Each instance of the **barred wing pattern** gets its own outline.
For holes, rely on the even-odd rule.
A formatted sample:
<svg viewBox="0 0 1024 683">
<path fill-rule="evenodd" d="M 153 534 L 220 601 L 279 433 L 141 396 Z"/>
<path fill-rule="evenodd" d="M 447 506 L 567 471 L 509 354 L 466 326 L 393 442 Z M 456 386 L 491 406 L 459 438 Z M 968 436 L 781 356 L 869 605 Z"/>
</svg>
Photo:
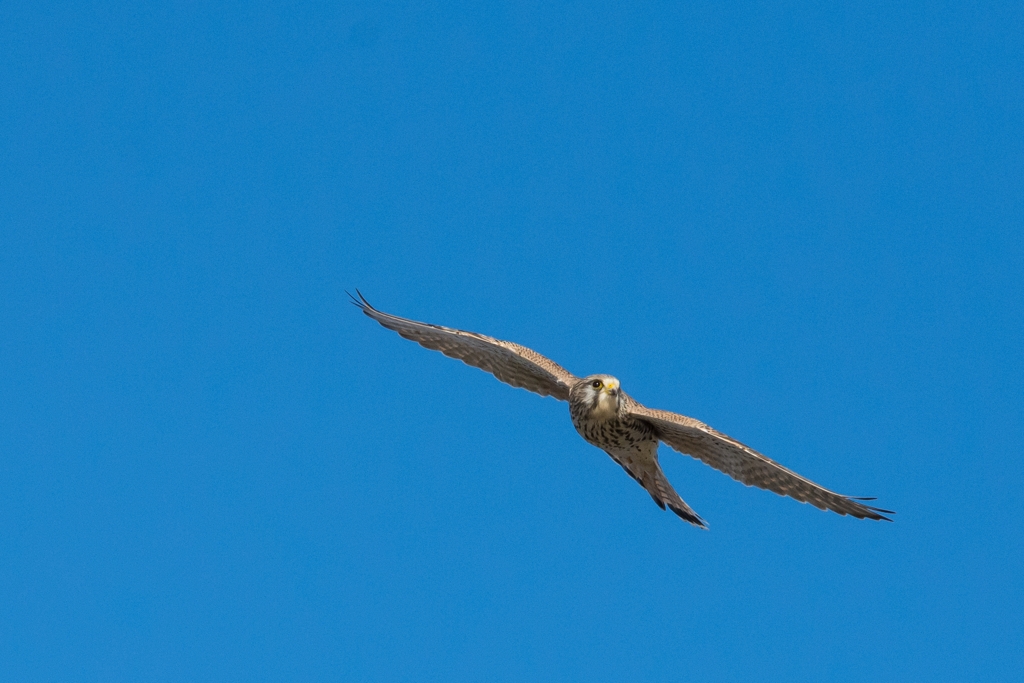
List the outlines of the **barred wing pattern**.
<svg viewBox="0 0 1024 683">
<path fill-rule="evenodd" d="M 511 342 L 499 340 L 485 335 L 409 320 L 385 313 L 373 308 L 357 290 L 358 298 L 351 297 L 353 302 L 365 314 L 386 328 L 429 349 L 437 350 L 447 356 L 461 360 L 468 365 L 482 369 L 492 374 L 501 381 L 545 396 L 549 395 L 564 401 L 568 400 L 570 388 L 578 379 L 556 363 L 532 350 Z"/>
<path fill-rule="evenodd" d="M 653 427 L 659 439 L 677 451 L 696 458 L 746 485 L 758 487 L 811 504 L 820 509 L 833 511 L 841 515 L 851 515 L 855 518 L 892 521 L 884 514 L 894 514 L 890 511 L 865 505 L 861 502 L 873 498 L 853 498 L 830 491 L 801 476 L 732 438 L 694 419 L 671 412 L 647 408 L 632 400 L 627 410 L 631 416 L 645 421 Z"/>
</svg>

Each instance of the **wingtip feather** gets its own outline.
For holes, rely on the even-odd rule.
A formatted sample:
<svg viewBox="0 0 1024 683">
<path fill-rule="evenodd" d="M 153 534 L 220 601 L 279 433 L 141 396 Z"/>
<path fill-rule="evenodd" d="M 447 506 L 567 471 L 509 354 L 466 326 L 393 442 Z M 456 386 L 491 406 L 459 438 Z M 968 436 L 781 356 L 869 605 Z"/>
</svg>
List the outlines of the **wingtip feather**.
<svg viewBox="0 0 1024 683">
<path fill-rule="evenodd" d="M 378 312 L 368 301 L 362 294 L 360 290 L 355 288 L 356 296 L 346 290 L 346 293 L 349 297 L 351 303 L 359 308 L 363 312 L 368 315 Z"/>
</svg>

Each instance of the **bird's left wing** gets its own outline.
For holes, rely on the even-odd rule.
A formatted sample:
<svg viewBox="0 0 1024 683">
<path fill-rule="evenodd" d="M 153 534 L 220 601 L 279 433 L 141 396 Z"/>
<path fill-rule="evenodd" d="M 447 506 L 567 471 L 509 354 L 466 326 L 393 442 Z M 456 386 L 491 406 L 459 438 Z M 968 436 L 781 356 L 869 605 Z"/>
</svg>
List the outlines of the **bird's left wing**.
<svg viewBox="0 0 1024 683">
<path fill-rule="evenodd" d="M 569 390 L 578 379 L 556 363 L 532 350 L 517 344 L 479 334 L 401 318 L 378 310 L 371 306 L 357 289 L 358 298 L 352 297 L 353 303 L 367 315 L 383 326 L 429 349 L 437 350 L 448 356 L 461 360 L 467 364 L 489 372 L 502 382 L 546 396 L 550 395 L 560 400 L 568 400 Z"/>
<path fill-rule="evenodd" d="M 859 502 L 870 498 L 857 499 L 830 491 L 788 469 L 738 441 L 694 419 L 671 412 L 647 408 L 631 400 L 628 409 L 629 414 L 650 424 L 660 440 L 679 452 L 692 456 L 749 486 L 755 486 L 844 515 L 848 514 L 856 518 L 892 521 L 886 515 L 893 511 L 872 507 Z"/>
</svg>

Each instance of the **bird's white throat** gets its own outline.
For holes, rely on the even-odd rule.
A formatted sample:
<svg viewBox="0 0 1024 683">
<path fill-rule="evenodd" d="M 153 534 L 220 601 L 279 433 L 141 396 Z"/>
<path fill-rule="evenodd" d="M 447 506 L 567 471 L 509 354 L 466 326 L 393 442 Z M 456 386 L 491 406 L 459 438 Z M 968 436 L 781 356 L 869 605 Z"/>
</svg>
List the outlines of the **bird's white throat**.
<svg viewBox="0 0 1024 683">
<path fill-rule="evenodd" d="M 616 417 L 618 413 L 618 403 L 617 398 L 604 391 L 600 391 L 598 395 L 597 403 L 591 414 L 592 419 L 607 420 Z"/>
</svg>

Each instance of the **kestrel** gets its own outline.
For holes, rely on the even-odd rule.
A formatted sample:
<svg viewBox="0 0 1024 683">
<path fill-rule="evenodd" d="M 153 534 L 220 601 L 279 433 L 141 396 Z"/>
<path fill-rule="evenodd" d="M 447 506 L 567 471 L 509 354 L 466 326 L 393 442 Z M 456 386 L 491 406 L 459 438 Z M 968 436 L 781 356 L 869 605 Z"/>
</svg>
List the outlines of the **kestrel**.
<svg viewBox="0 0 1024 683">
<path fill-rule="evenodd" d="M 599 374 L 578 378 L 551 360 L 526 347 L 480 334 L 405 319 L 374 309 L 357 290 L 358 298 L 352 297 L 353 302 L 369 317 L 405 338 L 491 373 L 502 382 L 568 402 L 573 426 L 587 442 L 603 450 L 646 490 L 663 510 L 667 507 L 684 520 L 702 528 L 708 526 L 674 490 L 660 467 L 657 452 L 660 441 L 679 452 L 694 457 L 744 484 L 766 489 L 825 510 L 864 519 L 892 521 L 884 515 L 894 513 L 862 503 L 875 499 L 849 497 L 828 490 L 788 469 L 736 440 L 692 418 L 670 412 L 645 407 L 622 391 L 619 380 L 609 375 Z"/>
</svg>

